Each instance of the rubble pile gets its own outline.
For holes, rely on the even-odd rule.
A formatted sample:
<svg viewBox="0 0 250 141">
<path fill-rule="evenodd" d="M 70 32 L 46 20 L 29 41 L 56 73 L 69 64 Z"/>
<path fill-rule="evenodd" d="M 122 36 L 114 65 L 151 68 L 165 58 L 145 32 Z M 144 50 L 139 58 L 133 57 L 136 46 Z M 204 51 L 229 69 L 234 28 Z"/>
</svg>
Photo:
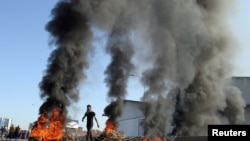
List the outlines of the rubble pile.
<svg viewBox="0 0 250 141">
<path fill-rule="evenodd" d="M 104 141 L 125 141 L 125 136 L 122 132 L 115 130 L 114 130 L 110 131 L 110 132 L 106 134 L 106 138 L 104 138 Z"/>
</svg>

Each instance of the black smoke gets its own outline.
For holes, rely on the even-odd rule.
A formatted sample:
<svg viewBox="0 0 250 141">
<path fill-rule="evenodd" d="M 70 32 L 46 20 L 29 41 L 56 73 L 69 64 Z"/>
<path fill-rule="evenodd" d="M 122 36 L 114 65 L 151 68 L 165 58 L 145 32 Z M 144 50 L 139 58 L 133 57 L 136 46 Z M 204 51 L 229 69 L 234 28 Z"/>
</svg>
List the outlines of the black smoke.
<svg viewBox="0 0 250 141">
<path fill-rule="evenodd" d="M 133 47 L 130 40 L 131 37 L 130 32 L 130 23 L 127 21 L 129 20 L 124 13 L 121 13 L 117 19 L 117 20 L 113 27 L 109 36 L 106 50 L 108 54 L 110 54 L 111 58 L 111 61 L 106 70 L 105 73 L 106 76 L 105 81 L 107 85 L 108 89 L 108 96 L 111 101 L 111 104 L 106 107 L 104 111 L 105 113 L 114 124 L 117 125 L 117 117 L 121 116 L 122 110 L 122 101 L 125 97 L 127 93 L 126 89 L 127 87 L 127 82 L 132 70 L 133 70 L 134 66 L 132 63 L 133 49 Z"/>
<path fill-rule="evenodd" d="M 147 105 L 144 111 L 145 121 L 145 135 L 150 137 L 155 136 L 165 137 L 167 133 L 171 132 L 169 126 L 173 126 L 175 135 L 207 135 L 207 124 L 236 124 L 244 121 L 244 109 L 245 103 L 241 96 L 241 92 L 235 87 L 228 85 L 232 74 L 233 66 L 233 58 L 238 48 L 234 42 L 234 38 L 228 26 L 227 20 L 228 14 L 233 6 L 235 1 L 219 0 L 140 0 L 142 1 L 128 0 L 60 0 L 52 11 L 52 19 L 46 26 L 47 31 L 51 34 L 51 41 L 56 47 L 49 58 L 46 72 L 40 84 L 41 96 L 45 101 L 39 110 L 50 112 L 53 107 L 60 107 L 66 113 L 67 106 L 79 100 L 79 93 L 78 89 L 79 82 L 86 78 L 84 70 L 88 68 L 87 54 L 91 47 L 92 35 L 91 28 L 97 28 L 108 33 L 106 51 L 111 57 L 110 63 L 105 70 L 105 82 L 108 88 L 107 96 L 110 103 L 104 110 L 105 114 L 118 125 L 117 118 L 122 114 L 122 100 L 126 98 L 127 90 L 127 83 L 132 71 L 138 69 L 148 66 L 142 74 L 142 82 L 146 89 L 142 97 L 142 101 Z M 177 98 L 169 98 L 171 91 L 175 87 L 179 88 L 180 92 L 174 92 Z M 134 56 L 141 59 L 136 64 L 132 61 Z M 143 51 L 144 57 L 138 57 Z"/>
<path fill-rule="evenodd" d="M 47 68 L 43 77 L 39 85 L 41 92 L 41 98 L 45 99 L 44 103 L 40 106 L 40 114 L 46 114 L 49 119 L 54 108 L 60 108 L 60 109 L 64 115 L 67 115 L 67 107 L 73 102 L 77 102 L 79 99 L 79 93 L 78 86 L 80 82 L 86 78 L 84 70 L 88 68 L 87 54 L 91 46 L 92 35 L 89 24 L 87 16 L 82 13 L 77 9 L 79 4 L 77 1 L 61 0 L 56 5 L 51 11 L 52 17 L 51 21 L 47 22 L 46 29 L 50 34 L 51 38 L 50 44 L 55 46 L 54 50 L 50 55 L 48 62 Z"/>
</svg>

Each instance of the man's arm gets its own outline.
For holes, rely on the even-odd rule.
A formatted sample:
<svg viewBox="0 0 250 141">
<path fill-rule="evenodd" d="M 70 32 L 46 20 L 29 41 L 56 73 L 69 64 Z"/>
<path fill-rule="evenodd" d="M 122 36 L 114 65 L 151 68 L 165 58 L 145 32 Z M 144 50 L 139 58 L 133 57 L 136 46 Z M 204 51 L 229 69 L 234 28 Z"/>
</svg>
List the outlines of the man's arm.
<svg viewBox="0 0 250 141">
<path fill-rule="evenodd" d="M 83 123 L 86 116 L 86 112 L 82 118 L 82 121 Z"/>
<path fill-rule="evenodd" d="M 94 117 L 97 124 L 98 129 L 100 127 L 98 121 L 96 117 Z"/>
</svg>

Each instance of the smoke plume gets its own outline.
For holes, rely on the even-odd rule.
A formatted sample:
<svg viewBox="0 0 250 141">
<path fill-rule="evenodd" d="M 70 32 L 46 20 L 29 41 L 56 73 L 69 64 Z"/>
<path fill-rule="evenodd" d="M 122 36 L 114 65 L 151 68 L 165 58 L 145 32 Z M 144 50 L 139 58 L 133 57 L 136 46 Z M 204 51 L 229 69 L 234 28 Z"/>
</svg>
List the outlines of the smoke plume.
<svg viewBox="0 0 250 141">
<path fill-rule="evenodd" d="M 134 67 L 131 61 L 133 54 L 133 50 L 132 45 L 130 39 L 130 24 L 128 21 L 130 20 L 125 17 L 124 13 L 122 13 L 118 16 L 117 21 L 113 27 L 108 40 L 107 47 L 107 51 L 111 56 L 111 61 L 107 68 L 105 72 L 106 76 L 105 81 L 109 89 L 108 92 L 108 96 L 112 102 L 111 103 L 111 104 L 106 107 L 104 111 L 105 113 L 109 118 L 111 120 L 117 125 L 117 123 L 116 118 L 120 116 L 122 111 L 122 101 L 120 100 L 123 100 L 127 93 L 126 89 L 127 87 L 127 82 L 133 68 Z"/>
<path fill-rule="evenodd" d="M 84 14 L 79 12 L 78 7 L 79 3 L 76 1 L 69 1 L 63 0 L 58 2 L 51 12 L 52 14 L 52 20 L 48 22 L 46 26 L 46 30 L 50 33 L 51 37 L 51 41 L 56 47 L 54 51 L 51 54 L 48 60 L 48 65 L 44 76 L 39 84 L 41 92 L 41 98 L 45 98 L 45 101 L 40 108 L 40 114 L 45 114 L 49 117 L 54 108 L 60 108 L 62 113 L 66 116 L 67 112 L 66 107 L 70 105 L 73 102 L 77 102 L 79 99 L 79 95 L 78 86 L 81 81 L 86 78 L 84 70 L 88 68 L 87 55 L 88 51 L 91 46 L 92 33 L 88 24 L 88 16 Z"/>
<path fill-rule="evenodd" d="M 244 119 L 244 100 L 242 99 L 240 91 L 233 87 L 227 85 L 228 80 L 231 76 L 232 65 L 228 58 L 233 57 L 233 52 L 237 49 L 234 45 L 233 39 L 226 23 L 227 11 L 230 3 L 226 1 L 206 0 L 166 0 L 159 0 L 157 1 L 152 1 L 150 12 L 149 28 L 145 30 L 148 35 L 147 39 L 152 39 L 148 41 L 151 44 L 153 52 L 152 57 L 155 60 L 151 69 L 146 70 L 143 74 L 143 82 L 148 88 L 141 99 L 147 103 L 148 107 L 145 112 L 145 134 L 149 136 L 154 136 L 161 133 L 164 135 L 167 132 L 158 132 L 160 125 L 169 125 L 166 121 L 172 121 L 174 126 L 174 133 L 177 135 L 207 135 L 207 124 L 233 124 L 242 122 Z M 168 108 L 170 102 L 166 101 L 162 101 L 162 96 L 168 95 L 168 84 L 169 80 L 180 88 L 180 92 L 177 92 L 176 102 L 176 106 L 171 105 L 170 108 L 176 107 L 172 120 L 171 116 L 166 116 L 167 109 L 163 112 L 154 109 L 160 106 Z M 157 117 L 164 117 L 164 120 L 157 119 Z M 234 96 L 235 100 L 230 97 Z"/>
<path fill-rule="evenodd" d="M 92 16 L 91 21 L 94 27 L 101 29 L 109 34 L 107 42 L 106 51 L 111 57 L 110 63 L 107 67 L 104 73 L 106 75 L 105 82 L 108 88 L 107 96 L 110 103 L 106 108 L 105 106 L 104 112 L 108 117 L 115 125 L 117 127 L 118 124 L 117 119 L 122 113 L 123 100 L 126 96 L 127 92 L 127 84 L 128 80 L 132 73 L 131 73 L 134 68 L 134 63 L 133 65 L 132 60 L 134 53 L 134 47 L 132 41 L 132 35 L 137 21 L 140 14 L 140 10 L 139 7 L 145 3 L 141 2 L 137 2 L 130 0 L 126 1 L 126 0 L 119 1 L 115 0 L 101 1 L 103 0 L 97 0 L 94 5 L 95 11 Z"/>
<path fill-rule="evenodd" d="M 207 124 L 236 124 L 244 121 L 244 109 L 245 103 L 241 96 L 241 92 L 235 87 L 228 85 L 229 83 L 233 66 L 230 61 L 237 49 L 234 43 L 233 37 L 226 23 L 229 9 L 232 8 L 232 1 L 222 0 L 142 0 L 140 1 L 130 0 L 61 0 L 52 11 L 53 19 L 47 24 L 46 29 L 52 36 L 52 41 L 56 46 L 49 59 L 48 67 L 45 75 L 40 83 L 41 97 L 47 99 L 40 108 L 40 114 L 44 111 L 50 113 L 54 107 L 59 107 L 66 114 L 66 107 L 72 103 L 78 101 L 79 97 L 77 88 L 80 81 L 86 78 L 84 70 L 88 68 L 87 53 L 91 47 L 92 35 L 90 28 L 97 28 L 109 34 L 106 48 L 106 52 L 111 56 L 111 61 L 104 73 L 106 75 L 105 82 L 108 88 L 107 95 L 110 103 L 104 110 L 105 114 L 117 125 L 117 118 L 121 115 L 122 109 L 122 100 L 126 97 L 127 82 L 132 70 L 140 67 L 140 65 L 150 64 L 148 68 L 142 73 L 142 82 L 146 89 L 142 99 L 145 103 L 146 107 L 144 112 L 145 116 L 145 135 L 150 137 L 157 136 L 164 137 L 171 132 L 168 126 L 173 125 L 172 135 L 207 135 Z M 134 54 L 145 50 L 146 54 L 150 61 L 145 60 L 138 65 L 134 65 L 132 61 Z M 134 43 L 139 40 L 144 42 L 142 44 Z"/>
</svg>

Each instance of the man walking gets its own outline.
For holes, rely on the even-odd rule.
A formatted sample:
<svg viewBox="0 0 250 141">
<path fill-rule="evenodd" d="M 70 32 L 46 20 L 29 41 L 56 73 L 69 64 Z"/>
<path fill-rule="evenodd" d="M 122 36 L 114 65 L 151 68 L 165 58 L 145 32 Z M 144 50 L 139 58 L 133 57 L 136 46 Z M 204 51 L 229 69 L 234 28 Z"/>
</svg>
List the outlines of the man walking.
<svg viewBox="0 0 250 141">
<path fill-rule="evenodd" d="M 93 120 L 94 118 L 97 124 L 98 129 L 99 128 L 99 124 L 95 115 L 95 112 L 92 111 L 91 106 L 92 105 L 87 105 L 87 110 L 82 119 L 82 122 L 84 122 L 84 120 L 87 116 L 87 125 L 86 123 L 87 131 L 87 140 L 90 139 L 92 141 L 93 141 L 92 133 L 91 131 L 93 127 Z"/>
</svg>

